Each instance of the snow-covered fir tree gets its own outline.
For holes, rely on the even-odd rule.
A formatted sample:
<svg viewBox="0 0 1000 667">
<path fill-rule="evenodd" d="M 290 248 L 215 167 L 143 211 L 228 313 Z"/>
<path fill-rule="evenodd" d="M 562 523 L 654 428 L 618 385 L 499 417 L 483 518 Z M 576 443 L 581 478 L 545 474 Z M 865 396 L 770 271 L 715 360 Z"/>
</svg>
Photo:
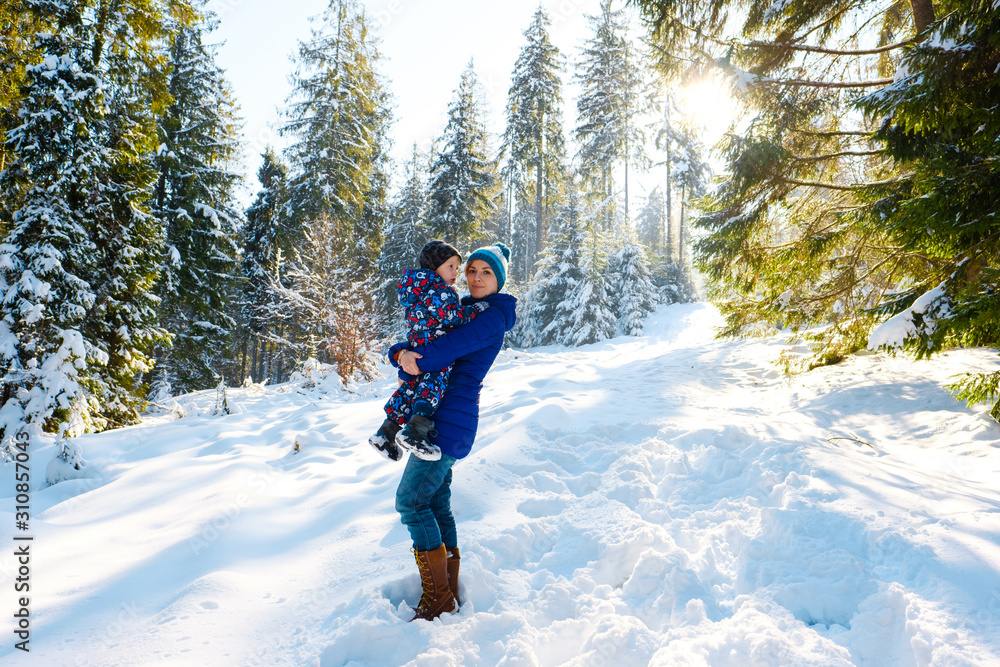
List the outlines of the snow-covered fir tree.
<svg viewBox="0 0 1000 667">
<path fill-rule="evenodd" d="M 89 282 L 98 296 L 84 327 L 85 337 L 100 347 L 108 362 L 87 389 L 102 405 L 111 426 L 137 422 L 145 393 L 143 382 L 149 371 L 147 352 L 165 339 L 155 292 L 164 240 L 163 221 L 151 212 L 150 202 L 157 175 L 153 159 L 158 143 L 157 122 L 170 100 L 168 87 L 169 59 L 162 50 L 172 30 L 161 4 L 145 0 L 119 3 L 114 11 L 96 11 L 92 53 L 95 68 L 103 77 L 107 112 L 106 133 L 101 140 L 110 165 L 100 186 L 109 203 L 93 211 L 91 233 L 98 268 Z M 183 15 L 190 7 L 182 1 L 172 9 Z M 135 347 L 145 351 L 142 355 L 135 354 Z"/>
<path fill-rule="evenodd" d="M 549 19 L 543 8 L 539 7 L 534 14 L 531 25 L 524 32 L 526 41 L 516 61 L 506 107 L 506 127 L 500 150 L 500 159 L 505 162 L 501 174 L 509 197 L 516 196 L 518 214 L 525 205 L 531 206 L 535 224 L 528 226 L 526 216 L 520 216 L 519 225 L 512 225 L 511 244 L 524 266 L 533 267 L 544 245 L 550 208 L 555 204 L 561 183 L 564 179 L 565 145 L 562 126 L 562 81 L 563 59 L 558 49 L 551 42 L 548 31 Z M 513 222 L 513 211 L 508 211 L 509 221 Z M 531 274 L 519 274 L 523 278 L 529 278 Z"/>
<path fill-rule="evenodd" d="M 368 275 L 359 271 L 357 265 L 344 260 L 353 244 L 353 239 L 338 236 L 337 231 L 341 223 L 325 215 L 305 226 L 303 239 L 286 274 L 287 287 L 277 281 L 272 282 L 272 288 L 277 297 L 278 307 L 284 311 L 305 314 L 313 324 L 288 345 L 298 359 L 315 359 L 322 363 L 332 363 L 345 382 L 357 377 L 368 379 L 374 377 L 377 319 L 368 282 Z"/>
<path fill-rule="evenodd" d="M 173 336 L 172 345 L 158 349 L 153 394 L 179 393 L 216 386 L 223 357 L 231 354 L 235 325 L 232 306 L 238 299 L 236 282 L 241 216 L 234 206 L 239 177 L 231 167 L 239 154 L 237 121 L 234 101 L 221 69 L 215 63 L 215 47 L 204 42 L 216 22 L 209 16 L 199 17 L 190 25 L 177 25 L 170 47 L 171 65 L 170 88 L 173 102 L 160 122 L 161 143 L 157 151 L 159 174 L 153 208 L 166 227 L 167 243 L 157 292 L 161 299 L 160 322 Z"/>
<path fill-rule="evenodd" d="M 671 227 L 667 222 L 665 203 L 658 185 L 648 197 L 639 214 L 637 221 L 637 237 L 644 249 L 642 263 L 648 270 L 648 277 L 653 287 L 652 293 L 655 300 L 662 303 L 684 303 L 696 301 L 698 297 L 692 279 L 690 263 L 681 266 L 673 257 L 673 245 L 669 236 Z"/>
<path fill-rule="evenodd" d="M 44 16 L 38 11 L 26 11 L 26 2 L 8 1 L 0 4 L 0 172 L 13 162 L 14 157 L 4 139 L 9 131 L 20 125 L 19 114 L 23 86 L 25 82 L 27 66 L 38 60 L 38 45 L 34 38 L 43 25 L 50 29 Z M 4 202 L 0 200 L 0 224 L 9 222 L 11 211 L 5 209 Z M 5 229 L 0 228 L 0 233 L 5 233 Z"/>
<path fill-rule="evenodd" d="M 486 130 L 478 97 L 480 93 L 472 61 L 462 73 L 458 89 L 448 111 L 448 122 L 439 143 L 442 147 L 433 162 L 429 187 L 429 201 L 428 226 L 433 236 L 463 246 L 468 246 L 481 239 L 481 226 L 495 209 L 496 163 L 489 158 Z"/>
<path fill-rule="evenodd" d="M 335 0 L 320 17 L 309 41 L 300 44 L 296 74 L 283 133 L 294 139 L 286 152 L 292 175 L 288 185 L 289 235 L 292 243 L 300 247 L 310 233 L 315 242 L 315 232 L 308 231 L 309 225 L 320 224 L 328 246 L 340 251 L 339 264 L 356 268 L 352 274 L 319 275 L 333 264 L 319 261 L 298 265 L 294 257 L 287 270 L 297 275 L 291 285 L 279 275 L 279 284 L 295 290 L 295 282 L 304 285 L 326 284 L 335 279 L 346 280 L 335 290 L 342 300 L 358 299 L 356 303 L 345 302 L 345 307 L 359 311 L 371 308 L 371 295 L 353 286 L 373 278 L 386 217 L 388 126 L 391 116 L 386 84 L 377 67 L 381 58 L 362 5 L 354 0 Z M 319 322 L 301 301 L 304 310 L 294 310 L 295 300 L 286 300 L 285 331 L 280 341 L 296 361 L 303 361 L 304 342 L 330 335 L 324 328 L 329 322 Z M 361 332 L 367 336 L 377 335 L 373 326 Z"/>
<path fill-rule="evenodd" d="M 611 10 L 611 0 L 602 0 L 599 15 L 587 17 L 594 33 L 585 43 L 575 76 L 581 88 L 581 94 L 577 101 L 577 120 L 574 133 L 578 144 L 577 162 L 586 184 L 604 206 L 603 222 L 606 229 L 611 228 L 614 218 L 616 192 L 613 169 L 620 162 L 624 168 L 624 219 L 628 223 L 629 165 L 645 161 L 645 139 L 642 125 L 636 121 L 644 103 L 639 93 L 642 83 L 638 61 L 640 52 L 628 41 L 625 10 Z"/>
<path fill-rule="evenodd" d="M 282 321 L 275 311 L 275 298 L 270 286 L 272 278 L 279 276 L 279 262 L 282 256 L 290 257 L 293 249 L 288 242 L 291 236 L 287 229 L 290 218 L 286 209 L 288 168 L 271 147 L 267 147 L 262 155 L 262 163 L 257 175 L 262 187 L 252 205 L 247 209 L 243 235 L 242 277 L 243 286 L 240 319 L 245 329 L 243 354 L 248 357 L 244 364 L 244 374 L 248 373 L 257 382 L 270 378 L 276 347 L 272 337 L 281 333 Z"/>
<path fill-rule="evenodd" d="M 582 257 L 585 240 L 584 221 L 585 214 L 576 189 L 571 182 L 566 202 L 558 208 L 552 225 L 551 242 L 548 248 L 544 251 L 534 278 L 524 297 L 518 320 L 510 337 L 514 344 L 526 347 L 564 342 L 569 338 L 572 314 L 563 306 L 577 285 L 583 280 Z"/>
<path fill-rule="evenodd" d="M 286 153 L 292 174 L 289 185 L 289 206 L 299 234 L 306 223 L 327 214 L 343 224 L 342 233 L 353 233 L 352 222 L 360 220 L 370 192 L 377 185 L 372 181 L 385 157 L 386 128 L 390 118 L 388 93 L 384 79 L 377 68 L 381 58 L 362 6 L 355 0 L 334 0 L 321 16 L 308 41 L 300 43 L 293 88 L 286 113 L 287 121 L 281 132 L 292 139 Z M 376 253 L 380 238 L 373 239 Z"/>
<path fill-rule="evenodd" d="M 636 219 L 636 230 L 638 241 L 651 250 L 659 251 L 664 247 L 668 247 L 665 208 L 665 204 L 661 188 L 657 185 L 648 195 Z"/>
<path fill-rule="evenodd" d="M 704 156 L 704 148 L 695 131 L 690 128 L 684 128 L 675 134 L 676 144 L 670 155 L 672 167 L 671 171 L 674 187 L 679 194 L 679 213 L 677 251 L 678 263 L 683 266 L 690 263 L 690 254 L 689 249 L 691 244 L 689 227 L 690 201 L 706 194 L 711 174 L 711 170 Z"/>
<path fill-rule="evenodd" d="M 425 179 L 426 167 L 426 157 L 421 155 L 414 143 L 410 160 L 403 166 L 406 180 L 392 205 L 378 261 L 376 306 L 381 316 L 383 334 L 390 337 L 405 333 L 406 329 L 397 294 L 398 283 L 403 272 L 408 268 L 417 267 L 419 251 L 430 237 L 426 226 L 427 196 Z"/>
<path fill-rule="evenodd" d="M 537 269 L 532 259 L 535 249 L 535 235 L 537 223 L 537 214 L 532 201 L 527 197 L 530 193 L 523 189 L 510 188 L 513 199 L 506 213 L 510 233 L 512 256 L 509 268 L 512 278 L 522 282 L 529 281 Z"/>
<path fill-rule="evenodd" d="M 609 290 L 614 300 L 614 310 L 618 320 L 618 328 L 623 334 L 633 336 L 641 335 L 643 328 L 643 320 L 656 309 L 657 300 L 656 295 L 657 291 L 653 283 L 649 270 L 644 262 L 642 249 L 634 243 L 628 243 L 609 258 L 607 269 Z"/>
<path fill-rule="evenodd" d="M 5 371 L 0 426 L 6 439 L 28 427 L 37 434 L 58 410 L 62 431 L 68 426 L 70 410 L 87 402 L 79 381 L 96 349 L 86 344 L 81 331 L 85 315 L 97 299 L 89 283 L 91 242 L 83 215 L 87 200 L 81 189 L 97 185 L 97 171 L 104 167 L 94 125 L 103 122 L 104 105 L 100 79 L 91 71 L 84 71 L 86 43 L 69 34 L 54 34 L 41 39 L 43 60 L 26 68 L 26 94 L 23 99 L 22 124 L 8 135 L 17 158 L 0 176 L 0 197 L 14 210 L 9 230 L 0 249 L 0 313 L 0 349 Z"/>
<path fill-rule="evenodd" d="M 569 325 L 564 330 L 562 342 L 568 345 L 578 346 L 592 343 L 614 337 L 616 332 L 617 318 L 614 309 L 614 296 L 610 293 L 606 270 L 606 262 L 591 237 L 591 247 L 585 249 L 581 264 L 582 278 L 574 287 L 560 306 L 559 317 Z"/>
<path fill-rule="evenodd" d="M 156 258 L 162 239 L 156 220 L 142 207 L 151 190 L 153 172 L 142 156 L 156 147 L 154 115 L 167 97 L 157 45 L 165 33 L 156 7 L 143 2 L 122 3 L 118 11 L 92 16 L 82 3 L 37 3 L 30 8 L 49 29 L 34 35 L 39 60 L 26 66 L 19 104 L 21 124 L 8 133 L 7 146 L 14 161 L 0 173 L 0 199 L 11 214 L 0 249 L 0 352 L 5 371 L 0 423 L 5 439 L 19 430 L 54 430 L 64 436 L 134 421 L 142 404 L 137 378 L 150 367 L 149 351 L 165 334 L 155 324 L 155 301 L 150 291 L 156 276 Z M 80 463 L 78 448 L 62 439 L 52 482 L 74 474 Z M 135 77 L 134 62 L 146 63 L 142 76 Z"/>
</svg>

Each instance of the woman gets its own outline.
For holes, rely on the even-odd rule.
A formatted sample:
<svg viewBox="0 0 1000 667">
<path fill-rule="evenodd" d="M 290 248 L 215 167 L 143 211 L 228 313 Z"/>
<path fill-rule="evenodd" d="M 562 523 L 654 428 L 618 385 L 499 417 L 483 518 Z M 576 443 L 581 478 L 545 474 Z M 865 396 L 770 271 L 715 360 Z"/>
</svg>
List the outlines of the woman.
<svg viewBox="0 0 1000 667">
<path fill-rule="evenodd" d="M 414 618 L 432 620 L 443 613 L 457 610 L 460 557 L 455 521 L 450 508 L 452 466 L 470 453 L 478 425 L 479 397 L 483 379 L 500 351 L 505 333 L 514 326 L 516 298 L 499 292 L 505 284 L 510 250 L 500 243 L 473 251 L 464 270 L 471 296 L 462 299 L 467 306 L 484 300 L 490 305 L 475 319 L 414 351 L 404 342 L 390 348 L 390 360 L 409 375 L 439 370 L 453 364 L 450 380 L 433 417 L 433 429 L 428 432 L 429 440 L 443 452 L 439 461 L 426 461 L 410 454 L 396 493 L 396 509 L 410 532 L 423 590 Z"/>
</svg>

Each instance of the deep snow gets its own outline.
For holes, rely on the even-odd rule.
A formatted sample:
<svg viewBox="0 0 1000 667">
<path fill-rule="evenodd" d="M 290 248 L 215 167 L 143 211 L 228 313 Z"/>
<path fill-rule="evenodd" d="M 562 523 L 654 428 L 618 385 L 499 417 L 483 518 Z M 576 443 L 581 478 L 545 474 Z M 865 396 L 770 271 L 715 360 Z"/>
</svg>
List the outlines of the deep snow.
<svg viewBox="0 0 1000 667">
<path fill-rule="evenodd" d="M 985 414 L 956 403 L 942 387 L 954 373 L 1000 366 L 994 350 L 954 351 L 924 362 L 865 353 L 834 366 L 787 378 L 772 364 L 785 347 L 781 336 L 749 343 L 713 340 L 719 314 L 708 304 L 663 306 L 645 324 L 648 335 L 575 348 L 553 347 L 503 353 L 485 382 L 478 445 L 456 469 L 453 499 L 463 551 L 461 612 L 434 622 L 407 623 L 420 592 L 406 532 L 392 507 L 401 465 L 380 458 L 365 442 L 394 383 L 391 377 L 345 391 L 303 380 L 276 387 L 229 390 L 236 414 L 213 417 L 214 391 L 181 398 L 177 414 L 152 415 L 143 425 L 79 439 L 90 476 L 34 489 L 32 503 L 31 653 L 18 652 L 8 629 L 0 653 L 5 664 L 72 665 L 650 665 L 1000 665 L 1000 427 Z M 2 476 L 3 607 L 9 630 L 13 608 L 13 469 L 7 464 Z M 32 453 L 36 480 L 51 451 Z"/>
</svg>

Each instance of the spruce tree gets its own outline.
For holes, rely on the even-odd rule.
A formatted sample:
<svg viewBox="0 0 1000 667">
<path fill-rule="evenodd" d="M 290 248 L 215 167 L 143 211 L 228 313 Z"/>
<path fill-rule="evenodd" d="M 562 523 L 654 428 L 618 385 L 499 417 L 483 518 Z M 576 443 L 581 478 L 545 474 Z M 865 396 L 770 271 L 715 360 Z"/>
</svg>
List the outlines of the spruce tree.
<svg viewBox="0 0 1000 667">
<path fill-rule="evenodd" d="M 572 312 L 564 306 L 575 288 L 583 279 L 582 256 L 585 239 L 585 215 L 576 189 L 571 182 L 566 203 L 559 207 L 552 225 L 551 244 L 543 253 L 536 274 L 525 296 L 516 327 L 512 333 L 515 343 L 525 347 L 551 344 L 568 340 L 570 334 Z"/>
<path fill-rule="evenodd" d="M 271 147 L 267 147 L 262 155 L 263 160 L 257 174 L 262 187 L 247 212 L 243 235 L 241 320 L 246 328 L 245 339 L 249 358 L 247 370 L 255 381 L 269 380 L 276 350 L 271 337 L 281 330 L 281 319 L 275 315 L 275 299 L 270 282 L 278 277 L 281 257 L 290 257 L 294 250 L 288 242 L 291 235 L 287 230 L 290 219 L 286 208 L 288 171 L 287 167 Z"/>
<path fill-rule="evenodd" d="M 609 258 L 607 273 L 610 293 L 614 299 L 614 311 L 617 316 L 619 329 L 623 334 L 633 336 L 642 335 L 644 317 L 655 310 L 657 301 L 655 288 L 648 268 L 643 260 L 641 248 L 633 243 L 628 243 Z"/>
<path fill-rule="evenodd" d="M 922 260 L 923 269 L 905 288 L 885 297 L 879 311 L 883 317 L 905 313 L 911 316 L 915 328 L 905 341 L 890 341 L 888 348 L 901 343 L 918 359 L 953 346 L 999 346 L 1000 340 L 1000 209 L 996 195 L 1000 188 L 1000 121 L 997 111 L 1000 89 L 997 65 L 1000 48 L 1000 8 L 994 3 L 969 1 L 948 3 L 940 20 L 930 24 L 921 41 L 905 50 L 893 84 L 860 100 L 859 107 L 880 122 L 874 137 L 906 175 L 867 191 L 859 222 L 866 228 L 887 229 L 892 239 Z M 950 387 L 957 397 L 970 403 L 992 403 L 991 415 L 1000 422 L 1000 371 L 964 374 Z M 918 301 L 930 301 L 924 310 L 917 307 Z"/>
<path fill-rule="evenodd" d="M 347 234 L 355 233 L 354 223 L 360 220 L 369 194 L 379 184 L 372 182 L 385 158 L 386 132 L 390 116 L 385 82 L 377 69 L 381 57 L 361 5 L 355 0 L 334 0 L 322 15 L 309 40 L 300 44 L 293 90 L 286 113 L 288 119 L 281 132 L 293 140 L 286 153 L 292 174 L 289 185 L 289 208 L 299 236 L 305 224 L 324 215 L 331 217 L 343 226 L 337 232 Z M 366 239 L 374 249 L 365 247 L 365 256 L 372 256 L 381 241 L 375 236 Z"/>
<path fill-rule="evenodd" d="M 14 211 L 0 254 L 0 313 L 0 346 L 5 372 L 1 428 L 6 439 L 26 428 L 38 433 L 54 417 L 64 434 L 68 426 L 70 410 L 87 403 L 79 378 L 96 351 L 85 343 L 81 331 L 84 318 L 97 299 L 88 282 L 91 242 L 82 216 L 88 187 L 96 187 L 96 172 L 103 167 L 94 125 L 102 121 L 104 103 L 100 79 L 91 71 L 85 71 L 87 42 L 79 37 L 84 27 L 63 15 L 59 32 L 40 38 L 42 61 L 27 67 L 21 125 L 10 132 L 8 140 L 17 158 L 0 176 L 0 195 Z"/>
<path fill-rule="evenodd" d="M 165 32 L 157 7 L 138 1 L 119 5 L 113 13 L 105 4 L 86 21 L 83 3 L 34 2 L 35 24 L 48 26 L 34 36 L 39 60 L 25 67 L 20 108 L 21 124 L 9 132 L 7 145 L 14 160 L 0 175 L 0 198 L 11 213 L 0 250 L 0 288 L 4 293 L 0 314 L 0 332 L 5 370 L 2 428 L 6 438 L 22 428 L 55 430 L 63 436 L 135 421 L 142 403 L 136 378 L 149 369 L 149 351 L 165 334 L 156 325 L 152 284 L 156 277 L 155 260 L 162 238 L 156 220 L 143 208 L 152 184 L 152 171 L 143 156 L 155 147 L 155 117 L 166 99 L 162 62 L 157 47 Z M 79 449 L 62 439 L 59 454 L 70 470 L 79 465 Z M 137 62 L 144 63 L 138 77 L 135 71 Z"/>
<path fill-rule="evenodd" d="M 38 46 L 35 42 L 35 35 L 44 28 L 52 28 L 42 13 L 30 11 L 27 0 L 10 0 L 0 5 L 0 172 L 7 168 L 15 158 L 6 142 L 7 133 L 21 124 L 18 114 L 22 99 L 22 87 L 26 81 L 26 67 L 38 60 Z M 0 201 L 0 224 L 9 222 L 12 211 L 5 209 L 5 202 Z M 0 234 L 6 233 L 6 228 L 0 228 Z"/>
<path fill-rule="evenodd" d="M 569 323 L 563 332 L 562 342 L 568 345 L 578 346 L 592 343 L 614 337 L 616 329 L 617 320 L 606 274 L 606 262 L 593 247 L 584 252 L 581 268 L 583 276 L 570 292 L 560 307 L 561 318 Z"/>
<path fill-rule="evenodd" d="M 425 179 L 426 159 L 414 145 L 411 157 L 404 167 L 406 181 L 393 203 L 377 265 L 378 294 L 376 307 L 381 315 L 383 335 L 394 338 L 407 330 L 399 304 L 397 289 L 401 275 L 406 269 L 416 267 L 419 252 L 430 236 L 426 226 L 427 196 Z"/>
<path fill-rule="evenodd" d="M 495 208 L 496 163 L 488 157 L 487 135 L 478 98 L 479 88 L 472 61 L 463 72 L 455 96 L 448 110 L 448 122 L 440 141 L 442 147 L 433 162 L 429 187 L 430 210 L 428 216 L 428 226 L 433 236 L 460 245 L 470 245 L 481 238 L 481 227 Z"/>
<path fill-rule="evenodd" d="M 652 252 L 663 252 L 667 245 L 666 238 L 666 225 L 665 206 L 661 188 L 657 185 L 649 194 L 636 219 L 636 224 L 638 240 Z"/>
<path fill-rule="evenodd" d="M 318 275 L 333 264 L 322 261 L 309 261 L 306 255 L 298 255 L 309 264 L 299 264 L 295 257 L 278 278 L 277 288 L 295 290 L 295 284 L 326 284 L 335 279 L 345 280 L 336 291 L 344 300 L 357 299 L 356 303 L 343 303 L 345 307 L 359 311 L 371 308 L 371 295 L 354 286 L 374 276 L 387 211 L 389 98 L 382 75 L 377 70 L 381 56 L 361 4 L 353 0 L 335 0 L 321 17 L 309 41 L 300 44 L 295 81 L 287 112 L 288 120 L 282 132 L 293 139 L 286 153 L 292 175 L 288 184 L 289 238 L 294 245 L 303 246 L 311 225 L 318 225 L 329 236 L 325 243 L 340 250 L 339 265 L 354 268 L 353 274 Z M 310 312 L 306 300 L 284 299 L 285 330 L 280 340 L 293 360 L 300 361 L 310 342 L 330 334 Z M 375 327 L 362 330 L 365 336 L 375 336 Z M 284 279 L 285 272 L 298 276 L 290 282 Z"/>
<path fill-rule="evenodd" d="M 273 287 L 281 307 L 287 312 L 304 313 L 313 324 L 291 343 L 290 349 L 298 359 L 315 359 L 322 363 L 333 364 L 344 381 L 348 382 L 354 378 L 372 379 L 374 375 L 377 319 L 368 286 L 368 275 L 358 271 L 356 266 L 344 261 L 354 243 L 354 239 L 336 236 L 341 223 L 324 214 L 306 226 L 303 239 L 287 272 L 288 288 L 273 282 Z"/>
<path fill-rule="evenodd" d="M 536 248 L 535 241 L 537 218 L 536 212 L 526 190 L 514 191 L 514 202 L 510 207 L 512 211 L 509 224 L 512 255 L 509 269 L 512 277 L 519 281 L 529 281 L 533 276 L 536 270 L 532 257 Z"/>
<path fill-rule="evenodd" d="M 624 10 L 611 10 L 611 0 L 602 0 L 599 16 L 588 16 L 594 35 L 587 40 L 575 76 L 582 90 L 577 102 L 577 120 L 575 135 L 578 145 L 577 160 L 586 184 L 595 190 L 605 209 L 603 219 L 605 229 L 610 229 L 614 218 L 616 192 L 613 168 L 620 162 L 624 168 L 624 218 L 628 222 L 629 164 L 646 162 L 644 128 L 636 121 L 643 105 L 639 92 L 642 85 L 638 62 L 639 52 L 628 41 Z"/>
<path fill-rule="evenodd" d="M 155 379 L 157 393 L 190 391 L 216 386 L 223 357 L 231 354 L 235 325 L 231 307 L 238 299 L 236 280 L 241 216 L 234 207 L 238 175 L 230 168 L 238 154 L 236 109 L 223 73 L 214 62 L 214 47 L 205 43 L 205 35 L 214 28 L 214 21 L 206 15 L 189 26 L 177 25 L 170 48 L 171 68 L 170 87 L 173 102 L 160 122 L 161 143 L 156 155 L 159 172 L 153 208 L 166 228 L 166 246 L 158 289 L 161 323 L 173 336 L 172 346 L 159 349 Z"/>
<path fill-rule="evenodd" d="M 511 244 L 519 247 L 518 252 L 526 254 L 522 261 L 531 268 L 543 248 L 549 209 L 553 204 L 564 176 L 565 148 L 562 126 L 562 85 L 560 75 L 563 69 L 563 60 L 558 49 L 551 43 L 548 32 L 549 18 L 541 6 L 534 14 L 531 25 L 523 33 L 527 42 L 522 48 L 515 65 L 506 108 L 506 127 L 500 150 L 501 160 L 506 159 L 503 175 L 509 194 L 517 193 L 524 204 L 531 202 L 534 224 L 530 227 L 523 225 L 518 227 L 519 238 Z"/>
<path fill-rule="evenodd" d="M 690 245 L 689 217 L 690 202 L 705 195 L 707 191 L 710 174 L 710 168 L 704 157 L 704 149 L 693 128 L 685 127 L 674 133 L 676 143 L 670 155 L 672 183 L 678 194 L 679 210 L 677 252 L 677 263 L 682 267 L 690 264 L 688 249 Z"/>
<path fill-rule="evenodd" d="M 726 34 L 728 10 L 738 6 L 730 0 L 659 2 L 636 0 L 651 28 L 652 40 L 664 55 L 660 70 L 676 79 L 684 73 L 679 63 L 696 63 L 694 72 L 720 66 L 749 111 L 744 130 L 726 136 L 721 144 L 726 176 L 704 202 L 705 212 L 695 223 L 704 231 L 694 250 L 727 319 L 723 335 L 743 335 L 778 322 L 815 343 L 813 364 L 834 362 L 866 344 L 871 327 L 879 320 L 878 309 L 887 296 L 922 280 L 930 264 L 892 235 L 890 224 L 866 224 L 869 194 L 896 181 L 908 181 L 908 169 L 874 141 L 878 120 L 860 112 L 859 102 L 894 82 L 901 54 L 919 40 L 935 17 L 930 0 L 894 4 L 890 10 L 861 2 L 752 4 L 739 16 L 738 39 Z"/>
<path fill-rule="evenodd" d="M 108 160 L 108 169 L 102 171 L 100 188 L 105 201 L 92 207 L 88 215 L 95 268 L 88 281 L 98 296 L 84 326 L 84 336 L 98 347 L 108 362 L 88 382 L 87 391 L 102 407 L 102 413 L 110 425 L 135 424 L 144 405 L 144 378 L 151 368 L 150 350 L 165 341 L 167 333 L 160 325 L 155 287 L 164 239 L 162 222 L 150 210 L 149 202 L 156 175 L 152 159 L 157 145 L 157 120 L 168 104 L 167 73 L 169 66 L 160 46 L 169 37 L 167 19 L 157 14 L 160 5 L 145 0 L 111 6 L 108 2 L 98 8 L 91 51 L 94 69 L 101 73 L 105 92 L 106 118 L 100 140 Z M 181 14 L 187 5 L 178 2 L 174 9 Z"/>
</svg>

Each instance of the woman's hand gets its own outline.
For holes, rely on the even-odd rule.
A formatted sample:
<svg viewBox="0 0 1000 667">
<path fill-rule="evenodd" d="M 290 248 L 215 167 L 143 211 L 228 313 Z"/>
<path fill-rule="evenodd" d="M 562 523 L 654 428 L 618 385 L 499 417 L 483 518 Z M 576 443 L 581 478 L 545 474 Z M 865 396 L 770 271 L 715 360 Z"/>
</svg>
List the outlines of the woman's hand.
<svg viewBox="0 0 1000 667">
<path fill-rule="evenodd" d="M 404 371 L 411 375 L 419 375 L 423 372 L 418 368 L 417 360 L 424 356 L 420 354 L 407 349 L 402 349 L 397 355 L 396 361 Z"/>
</svg>

